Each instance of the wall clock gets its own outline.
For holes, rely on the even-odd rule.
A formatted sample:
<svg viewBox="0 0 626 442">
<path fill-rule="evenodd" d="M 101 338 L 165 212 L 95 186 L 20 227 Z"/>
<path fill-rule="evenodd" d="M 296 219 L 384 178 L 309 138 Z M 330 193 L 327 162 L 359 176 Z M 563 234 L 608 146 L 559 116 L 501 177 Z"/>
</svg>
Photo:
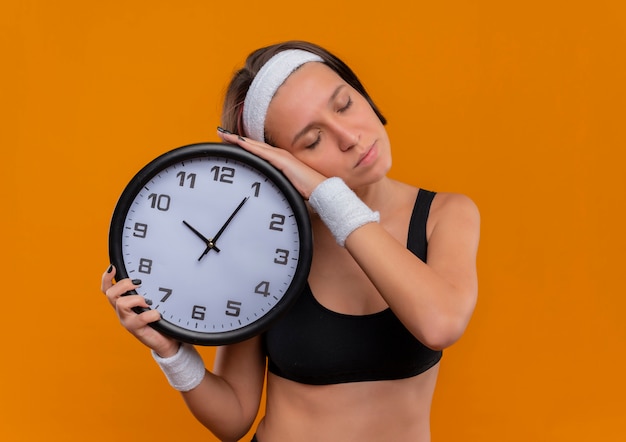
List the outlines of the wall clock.
<svg viewBox="0 0 626 442">
<path fill-rule="evenodd" d="M 160 311 L 161 320 L 152 324 L 154 328 L 183 342 L 204 345 L 223 345 L 241 341 L 261 333 L 289 309 L 305 284 L 310 268 L 312 253 L 311 226 L 305 202 L 284 175 L 267 162 L 237 146 L 219 143 L 201 143 L 176 148 L 152 160 L 135 175 L 123 191 L 114 210 L 109 230 L 109 251 L 111 262 L 117 267 L 117 279 L 130 278 L 143 280 L 136 292 L 152 301 L 151 308 Z"/>
</svg>

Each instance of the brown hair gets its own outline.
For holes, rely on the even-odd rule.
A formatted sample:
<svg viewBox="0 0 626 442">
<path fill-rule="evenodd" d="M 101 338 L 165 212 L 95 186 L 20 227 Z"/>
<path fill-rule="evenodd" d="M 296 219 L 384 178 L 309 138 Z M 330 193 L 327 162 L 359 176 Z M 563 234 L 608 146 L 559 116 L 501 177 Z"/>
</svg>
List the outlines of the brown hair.
<svg viewBox="0 0 626 442">
<path fill-rule="evenodd" d="M 386 125 L 386 120 L 372 100 L 356 75 L 345 63 L 325 49 L 312 43 L 293 40 L 261 48 L 254 51 L 246 59 L 245 66 L 235 73 L 227 89 L 222 109 L 221 126 L 229 131 L 248 136 L 244 132 L 242 120 L 243 106 L 247 92 L 255 76 L 265 63 L 276 54 L 287 49 L 301 49 L 317 55 L 323 59 L 325 64 L 335 72 L 366 99 L 382 123 Z"/>
</svg>

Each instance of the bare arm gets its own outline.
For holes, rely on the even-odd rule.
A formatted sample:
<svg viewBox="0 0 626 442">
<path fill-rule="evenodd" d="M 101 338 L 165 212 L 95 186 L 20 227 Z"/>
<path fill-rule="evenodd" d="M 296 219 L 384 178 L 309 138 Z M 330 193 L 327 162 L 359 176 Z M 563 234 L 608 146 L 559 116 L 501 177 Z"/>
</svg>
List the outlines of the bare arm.
<svg viewBox="0 0 626 442">
<path fill-rule="evenodd" d="M 259 409 L 265 374 L 265 358 L 262 352 L 260 336 L 243 342 L 218 348 L 213 373 L 207 372 L 201 384 L 190 392 L 181 393 L 189 409 L 198 420 L 222 441 L 238 441 L 247 433 L 254 421 Z"/>
<path fill-rule="evenodd" d="M 190 391 L 181 393 L 189 409 L 200 422 L 223 441 L 236 441 L 243 437 L 253 423 L 258 410 L 263 386 L 265 370 L 265 359 L 262 353 L 260 338 L 254 338 L 241 343 L 218 348 L 214 372 L 206 371 L 204 377 L 199 385 Z M 122 325 L 141 342 L 165 359 L 172 356 L 178 351 L 180 343 L 154 330 L 149 324 L 161 318 L 157 310 L 149 310 L 137 315 L 132 309 L 136 307 L 148 307 L 143 297 L 139 295 L 122 296 L 125 292 L 138 287 L 129 279 L 123 279 L 114 285 L 115 268 L 103 274 L 101 288 L 114 308 Z"/>
<path fill-rule="evenodd" d="M 412 333 L 426 345 L 435 349 L 441 349 L 454 343 L 463 333 L 473 312 L 477 297 L 476 257 L 479 237 L 479 213 L 473 202 L 465 196 L 456 194 L 438 194 L 434 200 L 429 221 L 432 225 L 432 232 L 429 237 L 427 265 L 416 257 L 377 223 L 370 223 L 354 231 L 346 240 L 346 248 L 364 271 L 397 316 Z"/>
</svg>

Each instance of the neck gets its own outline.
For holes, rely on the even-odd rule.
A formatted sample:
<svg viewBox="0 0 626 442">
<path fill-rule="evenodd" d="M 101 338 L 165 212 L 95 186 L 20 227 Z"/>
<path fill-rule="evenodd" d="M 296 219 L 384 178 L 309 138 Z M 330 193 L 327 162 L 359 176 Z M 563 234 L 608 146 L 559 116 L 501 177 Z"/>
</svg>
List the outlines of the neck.
<svg viewBox="0 0 626 442">
<path fill-rule="evenodd" d="M 397 182 L 385 176 L 380 180 L 372 184 L 353 189 L 359 198 L 370 208 L 375 211 L 384 211 L 392 202 L 394 194 L 398 184 Z"/>
</svg>

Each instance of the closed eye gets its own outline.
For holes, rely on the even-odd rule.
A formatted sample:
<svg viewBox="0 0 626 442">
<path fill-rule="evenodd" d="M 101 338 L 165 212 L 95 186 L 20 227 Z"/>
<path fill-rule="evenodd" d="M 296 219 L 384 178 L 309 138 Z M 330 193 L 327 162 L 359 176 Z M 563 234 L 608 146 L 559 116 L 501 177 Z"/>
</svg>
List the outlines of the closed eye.
<svg viewBox="0 0 626 442">
<path fill-rule="evenodd" d="M 317 137 L 314 142 L 306 146 L 305 145 L 306 149 L 312 149 L 314 148 L 320 143 L 321 139 L 321 131 L 318 131 Z"/>
<path fill-rule="evenodd" d="M 337 110 L 339 111 L 337 112 L 342 113 L 346 111 L 352 106 L 353 102 L 351 98 L 352 97 L 348 97 L 348 100 L 346 104 L 342 107 Z"/>
</svg>

